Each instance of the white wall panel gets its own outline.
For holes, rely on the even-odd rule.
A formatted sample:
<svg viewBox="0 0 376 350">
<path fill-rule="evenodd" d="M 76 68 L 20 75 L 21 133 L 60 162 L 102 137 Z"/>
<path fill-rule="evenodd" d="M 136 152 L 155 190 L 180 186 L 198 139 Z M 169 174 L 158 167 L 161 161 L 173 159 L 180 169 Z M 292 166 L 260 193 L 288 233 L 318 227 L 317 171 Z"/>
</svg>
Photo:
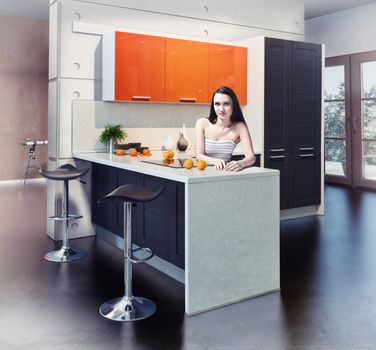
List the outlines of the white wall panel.
<svg viewBox="0 0 376 350">
<path fill-rule="evenodd" d="M 58 97 L 58 84 L 57 80 L 53 80 L 49 82 L 48 91 L 48 158 L 57 158 L 57 152 L 58 132 L 57 128 L 58 122 L 58 102 L 59 104 Z"/>
<path fill-rule="evenodd" d="M 58 154 L 59 158 L 70 158 L 72 151 L 72 102 L 75 100 L 94 100 L 95 98 L 96 85 L 94 81 L 90 80 L 64 79 L 60 79 L 60 85 L 59 98 L 60 102 L 59 129 L 59 147 Z"/>
<path fill-rule="evenodd" d="M 58 49 L 60 45 L 60 36 L 58 31 L 59 23 L 59 18 L 58 3 L 54 3 L 54 4 L 50 6 L 49 29 L 49 79 L 56 78 L 58 74 Z"/>
<path fill-rule="evenodd" d="M 265 37 L 259 37 L 241 41 L 240 44 L 248 46 L 248 103 L 243 110 L 246 121 L 249 128 L 255 150 L 262 150 L 261 165 L 263 166 L 264 133 L 264 69 L 265 65 L 264 63 L 265 57 L 264 53 L 265 49 Z"/>
<path fill-rule="evenodd" d="M 57 226 L 55 221 L 48 217 L 55 215 L 56 212 L 61 212 L 62 194 L 61 190 L 62 182 L 47 180 L 47 210 L 46 217 L 47 215 L 46 228 L 46 232 L 48 236 L 55 240 L 56 240 L 59 234 L 61 235 L 61 229 L 58 233 L 59 226 Z M 54 170 L 57 166 L 57 162 L 49 159 L 47 165 L 48 170 Z"/>
<path fill-rule="evenodd" d="M 359 7 L 311 19 L 306 21 L 306 40 L 310 42 L 322 43 L 325 44 L 326 57 L 331 57 L 349 54 L 376 50 L 376 28 L 375 24 L 376 14 L 376 3 Z"/>
<path fill-rule="evenodd" d="M 304 4 L 303 0 L 287 0 L 283 1 L 277 0 L 234 0 L 230 2 L 226 1 L 210 0 L 197 0 L 193 1 L 179 0 L 161 0 L 157 1 L 153 0 L 92 0 L 92 2 L 111 5 L 129 9 L 150 11 L 153 16 L 157 13 L 163 13 L 172 15 L 202 19 L 206 21 L 214 21 L 249 26 L 262 29 L 271 30 L 277 30 L 302 34 L 304 33 Z"/>
<path fill-rule="evenodd" d="M 94 35 L 81 34 L 69 32 L 70 33 L 63 33 L 61 37 L 61 77 L 64 78 L 91 79 L 101 79 L 102 65 L 102 55 L 101 36 Z"/>
<path fill-rule="evenodd" d="M 100 44 L 101 40 L 101 36 L 97 35 L 92 35 L 77 33 L 73 33 L 72 29 L 74 21 L 79 21 L 83 16 L 89 18 L 88 13 L 99 11 L 94 9 L 92 4 L 83 3 L 71 0 L 61 2 L 61 28 L 60 59 L 61 63 L 60 72 L 60 77 L 65 78 L 92 79 L 101 79 L 101 62 L 102 49 Z"/>
<path fill-rule="evenodd" d="M 106 33 L 102 38 L 102 91 L 102 99 L 105 101 L 115 101 L 115 33 L 113 32 L 111 33 Z"/>
</svg>

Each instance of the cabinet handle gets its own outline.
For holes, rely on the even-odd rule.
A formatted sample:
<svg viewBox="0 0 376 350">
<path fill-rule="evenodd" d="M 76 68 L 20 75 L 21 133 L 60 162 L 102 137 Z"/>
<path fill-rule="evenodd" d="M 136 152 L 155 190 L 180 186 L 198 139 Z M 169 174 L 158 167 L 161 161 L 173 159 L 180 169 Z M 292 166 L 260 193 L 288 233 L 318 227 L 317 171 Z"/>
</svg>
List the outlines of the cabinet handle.
<svg viewBox="0 0 376 350">
<path fill-rule="evenodd" d="M 312 157 L 315 155 L 312 153 L 308 154 L 300 154 L 299 157 Z"/>
<path fill-rule="evenodd" d="M 273 159 L 280 159 L 285 158 L 285 155 L 279 155 L 277 156 L 271 156 L 268 158 Z"/>
<path fill-rule="evenodd" d="M 270 152 L 283 152 L 286 150 L 282 148 L 280 149 L 270 149 Z"/>
<path fill-rule="evenodd" d="M 187 102 L 194 103 L 198 100 L 195 98 L 189 98 L 185 97 L 181 97 L 179 98 L 180 102 Z"/>
<path fill-rule="evenodd" d="M 298 149 L 301 151 L 312 151 L 315 149 L 312 147 L 302 147 Z"/>
<path fill-rule="evenodd" d="M 139 101 L 150 101 L 151 97 L 152 96 L 132 96 L 132 100 Z"/>
</svg>

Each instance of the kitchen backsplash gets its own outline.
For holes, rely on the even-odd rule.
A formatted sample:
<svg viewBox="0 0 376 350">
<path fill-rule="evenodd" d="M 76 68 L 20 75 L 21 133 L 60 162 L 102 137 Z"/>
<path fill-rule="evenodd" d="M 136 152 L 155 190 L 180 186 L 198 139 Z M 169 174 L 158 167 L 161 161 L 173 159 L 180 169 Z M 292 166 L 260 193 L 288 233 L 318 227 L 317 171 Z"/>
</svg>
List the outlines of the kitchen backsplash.
<svg viewBox="0 0 376 350">
<path fill-rule="evenodd" d="M 72 152 L 81 152 L 100 151 L 105 150 L 105 146 L 98 141 L 99 137 L 106 123 L 119 123 L 123 125 L 128 135 L 125 142 L 141 142 L 143 146 L 147 146 L 154 150 L 160 150 L 166 139 L 171 135 L 175 145 L 179 137 L 179 132 L 183 132 L 183 124 L 185 124 L 185 134 L 188 141 L 188 149 L 195 149 L 195 124 L 198 118 L 208 117 L 210 105 L 195 105 L 144 103 L 116 103 L 97 101 L 77 100 L 73 101 L 72 116 Z M 237 148 L 241 148 L 241 143 Z"/>
</svg>

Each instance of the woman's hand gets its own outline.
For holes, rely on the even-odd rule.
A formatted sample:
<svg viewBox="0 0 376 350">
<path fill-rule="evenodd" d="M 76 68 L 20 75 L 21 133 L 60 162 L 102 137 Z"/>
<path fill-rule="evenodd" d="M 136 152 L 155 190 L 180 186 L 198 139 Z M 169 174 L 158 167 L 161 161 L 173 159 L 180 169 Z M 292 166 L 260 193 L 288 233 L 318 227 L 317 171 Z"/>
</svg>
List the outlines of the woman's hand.
<svg viewBox="0 0 376 350">
<path fill-rule="evenodd" d="M 226 165 L 226 162 L 224 160 L 220 159 L 213 159 L 212 164 L 214 164 L 216 170 L 220 170 L 225 169 Z"/>
<path fill-rule="evenodd" d="M 239 171 L 243 169 L 243 168 L 242 164 L 238 161 L 231 161 L 225 165 L 224 170 L 229 171 Z"/>
</svg>

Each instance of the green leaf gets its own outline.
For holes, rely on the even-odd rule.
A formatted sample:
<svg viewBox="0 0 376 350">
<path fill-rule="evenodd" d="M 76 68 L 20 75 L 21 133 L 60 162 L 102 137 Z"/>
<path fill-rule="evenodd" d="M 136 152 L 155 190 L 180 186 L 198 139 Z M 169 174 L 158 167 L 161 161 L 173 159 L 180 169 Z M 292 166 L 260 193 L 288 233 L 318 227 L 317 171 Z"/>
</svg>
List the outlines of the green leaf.
<svg viewBox="0 0 376 350">
<path fill-rule="evenodd" d="M 127 136 L 127 134 L 123 128 L 121 124 L 106 124 L 104 129 L 99 138 L 99 141 L 104 144 L 105 144 L 109 143 L 110 139 L 112 139 L 116 141 L 124 140 Z"/>
</svg>

